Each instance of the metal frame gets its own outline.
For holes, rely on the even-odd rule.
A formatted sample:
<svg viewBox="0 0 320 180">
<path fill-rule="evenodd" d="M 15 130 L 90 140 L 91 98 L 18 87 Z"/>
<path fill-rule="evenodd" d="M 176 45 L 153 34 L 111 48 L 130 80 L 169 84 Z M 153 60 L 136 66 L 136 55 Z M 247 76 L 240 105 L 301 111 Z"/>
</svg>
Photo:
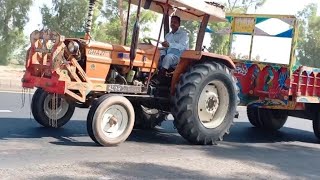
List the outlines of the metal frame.
<svg viewBox="0 0 320 180">
<path fill-rule="evenodd" d="M 230 24 L 231 24 L 229 36 L 229 46 L 228 53 L 230 56 L 231 52 L 233 39 L 234 31 L 234 19 L 235 17 L 246 18 L 254 18 L 254 24 L 256 24 L 256 19 L 257 17 L 270 18 L 279 18 L 277 19 L 291 18 L 295 20 L 294 22 L 293 29 L 292 42 L 290 56 L 289 62 L 288 66 L 292 68 L 290 68 L 291 70 L 296 63 L 295 55 L 298 32 L 297 30 L 298 26 L 298 23 L 296 17 L 292 15 L 280 15 L 260 14 L 241 14 L 229 13 L 226 15 L 230 20 Z M 253 62 L 256 62 L 251 60 L 252 49 L 253 45 L 253 38 L 255 33 L 255 29 L 253 29 L 252 33 L 249 35 L 251 35 L 251 39 L 249 55 L 249 60 Z M 237 61 L 239 61 L 240 60 L 234 59 Z"/>
</svg>

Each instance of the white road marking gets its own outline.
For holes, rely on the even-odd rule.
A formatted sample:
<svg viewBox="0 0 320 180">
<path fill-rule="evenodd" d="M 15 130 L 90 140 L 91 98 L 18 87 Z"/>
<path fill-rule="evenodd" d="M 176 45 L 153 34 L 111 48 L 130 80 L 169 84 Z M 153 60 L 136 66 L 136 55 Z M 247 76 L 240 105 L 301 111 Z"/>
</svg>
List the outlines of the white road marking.
<svg viewBox="0 0 320 180">
<path fill-rule="evenodd" d="M 0 110 L 0 113 L 11 113 L 13 111 L 7 110 Z"/>
<path fill-rule="evenodd" d="M 15 91 L 11 90 L 13 91 L 8 91 L 0 90 L 0 93 L 5 93 L 18 94 L 22 94 L 22 91 Z M 34 92 L 33 91 L 36 91 L 34 90 L 29 92 L 25 92 L 25 94 L 34 94 Z"/>
</svg>

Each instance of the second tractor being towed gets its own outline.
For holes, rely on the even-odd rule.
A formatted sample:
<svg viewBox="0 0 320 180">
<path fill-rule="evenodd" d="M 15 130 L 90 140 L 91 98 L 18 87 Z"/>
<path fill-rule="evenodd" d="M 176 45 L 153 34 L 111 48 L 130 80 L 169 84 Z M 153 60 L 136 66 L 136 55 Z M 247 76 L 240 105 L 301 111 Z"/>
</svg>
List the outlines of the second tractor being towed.
<svg viewBox="0 0 320 180">
<path fill-rule="evenodd" d="M 55 31 L 49 30 L 34 31 L 30 36 L 31 46 L 27 54 L 26 71 L 23 78 L 23 88 L 37 88 L 32 100 L 32 113 L 36 121 L 46 127 L 61 127 L 70 120 L 76 107 L 90 107 L 87 119 L 87 131 L 92 140 L 103 146 L 116 145 L 126 140 L 135 126 L 153 127 L 164 119 L 162 115 L 172 113 L 174 120 L 174 124 L 180 134 L 191 143 L 198 144 L 212 144 L 221 139 L 228 132 L 236 114 L 237 100 L 237 91 L 236 80 L 233 76 L 234 64 L 230 57 L 202 51 L 202 43 L 208 22 L 214 22 L 225 21 L 224 7 L 214 2 L 179 0 L 129 0 L 129 6 L 134 3 L 138 7 L 136 23 L 133 29 L 131 47 L 93 41 L 90 35 L 92 17 L 95 1 L 90 0 L 88 18 L 85 38 L 81 39 L 73 38 L 66 38 Z M 170 81 L 169 85 L 154 85 L 150 83 L 156 73 L 160 56 L 160 51 L 158 47 L 161 31 L 164 25 L 165 33 L 168 32 L 169 22 L 167 16 L 173 12 L 184 20 L 193 20 L 201 22 L 198 34 L 195 49 L 184 51 L 175 70 L 169 77 Z M 160 26 L 160 32 L 157 41 L 157 45 L 152 45 L 149 40 L 139 44 L 139 16 L 142 6 L 146 9 L 163 14 L 163 22 Z"/>
<path fill-rule="evenodd" d="M 231 14 L 227 16 L 228 22 L 226 27 L 216 31 L 216 34 L 226 35 L 227 40 L 229 37 L 229 54 L 233 60 L 236 66 L 234 74 L 238 80 L 237 85 L 240 90 L 239 95 L 240 101 L 240 105 L 247 106 L 247 115 L 250 123 L 256 127 L 270 132 L 278 130 L 284 126 L 289 116 L 297 117 L 312 120 L 314 133 L 316 137 L 320 139 L 320 113 L 319 109 L 320 97 L 320 69 L 301 65 L 299 59 L 296 55 L 298 54 L 298 20 L 295 16 L 289 15 L 246 14 Z"/>
</svg>

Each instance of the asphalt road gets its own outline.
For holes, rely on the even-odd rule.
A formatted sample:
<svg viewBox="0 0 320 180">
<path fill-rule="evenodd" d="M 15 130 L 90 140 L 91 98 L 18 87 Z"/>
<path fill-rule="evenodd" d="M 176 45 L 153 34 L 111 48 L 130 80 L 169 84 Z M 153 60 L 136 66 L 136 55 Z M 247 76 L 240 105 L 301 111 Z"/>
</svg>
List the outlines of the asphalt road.
<svg viewBox="0 0 320 180">
<path fill-rule="evenodd" d="M 245 108 L 240 108 L 240 116 L 231 130 L 230 134 L 225 137 L 223 142 L 213 146 L 195 146 L 188 143 L 175 131 L 170 120 L 163 123 L 163 129 L 156 131 L 134 131 L 126 142 L 117 147 L 101 147 L 92 142 L 87 134 L 85 121 L 88 110 L 78 108 L 71 121 L 63 129 L 51 130 L 40 127 L 33 119 L 30 110 L 29 100 L 32 95 L 23 97 L 21 93 L 0 93 L 0 179 L 7 179 L 146 179 L 285 179 L 320 179 L 320 146 L 312 131 L 311 121 L 290 117 L 285 126 L 278 132 L 272 133 L 264 132 L 252 127 L 246 117 Z"/>
</svg>

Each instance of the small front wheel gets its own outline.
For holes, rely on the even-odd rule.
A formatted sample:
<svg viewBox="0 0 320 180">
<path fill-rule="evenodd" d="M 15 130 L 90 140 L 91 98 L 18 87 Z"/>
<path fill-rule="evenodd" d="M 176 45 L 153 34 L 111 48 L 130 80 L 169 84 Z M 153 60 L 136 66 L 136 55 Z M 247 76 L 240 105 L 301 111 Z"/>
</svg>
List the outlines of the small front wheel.
<svg viewBox="0 0 320 180">
<path fill-rule="evenodd" d="M 134 113 L 134 109 L 132 105 L 128 99 L 122 96 L 110 95 L 106 95 L 101 97 L 96 101 L 94 103 L 90 109 L 87 119 L 87 130 L 89 135 L 93 141 L 100 145 L 105 146 L 112 146 L 117 145 L 125 141 L 131 133 L 134 125 L 135 114 Z"/>
</svg>

